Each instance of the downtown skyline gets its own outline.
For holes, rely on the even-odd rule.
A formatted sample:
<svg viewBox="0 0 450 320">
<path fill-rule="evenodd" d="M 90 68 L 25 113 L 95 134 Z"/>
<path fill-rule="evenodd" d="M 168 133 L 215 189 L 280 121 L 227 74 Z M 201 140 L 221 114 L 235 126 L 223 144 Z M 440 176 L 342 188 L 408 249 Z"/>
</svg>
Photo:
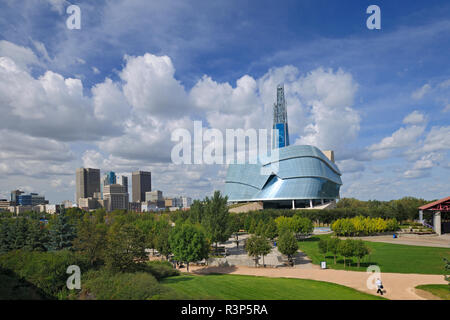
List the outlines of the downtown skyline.
<svg viewBox="0 0 450 320">
<path fill-rule="evenodd" d="M 75 168 L 90 167 L 129 176 L 136 170 L 151 171 L 155 189 L 165 190 L 168 196 L 183 194 L 200 199 L 216 190 L 224 191 L 225 165 L 178 165 L 171 163 L 170 152 L 175 143 L 169 139 L 176 128 L 193 129 L 193 121 L 202 120 L 205 127 L 220 129 L 270 129 L 277 85 L 283 82 L 285 87 L 291 144 L 311 144 L 323 150 L 334 150 L 337 164 L 342 172 L 341 197 L 386 200 L 412 196 L 429 200 L 448 196 L 450 171 L 450 67 L 447 60 L 450 47 L 450 5 L 444 1 L 401 1 L 394 3 L 378 1 L 382 16 L 382 30 L 368 30 L 365 25 L 367 1 L 349 1 L 343 4 L 315 1 L 285 1 L 276 4 L 267 1 L 259 5 L 230 1 L 218 4 L 199 1 L 192 7 L 181 1 L 136 1 L 131 4 L 120 1 L 77 2 L 82 12 L 81 30 L 70 30 L 65 27 L 67 1 L 37 0 L 19 4 L 11 0 L 0 4 L 0 107 L 3 123 L 0 135 L 0 198 L 7 198 L 13 189 L 42 193 L 53 203 L 75 199 Z"/>
</svg>

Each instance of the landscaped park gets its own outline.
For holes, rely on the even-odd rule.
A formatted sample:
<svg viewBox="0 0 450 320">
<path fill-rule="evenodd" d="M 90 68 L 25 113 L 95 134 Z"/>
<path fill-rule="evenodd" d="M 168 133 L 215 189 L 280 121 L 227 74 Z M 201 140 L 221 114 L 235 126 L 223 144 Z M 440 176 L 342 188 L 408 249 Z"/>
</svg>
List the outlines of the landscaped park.
<svg viewBox="0 0 450 320">
<path fill-rule="evenodd" d="M 225 198 L 217 191 L 213 197 L 194 202 L 189 211 L 164 212 L 159 214 L 118 211 L 107 213 L 102 210 L 87 212 L 74 208 L 57 215 L 44 216 L 32 212 L 15 216 L 1 213 L 0 236 L 0 299 L 75 299 L 79 300 L 140 299 L 205 299 L 298 300 L 448 299 L 449 281 L 450 238 L 446 235 L 438 236 L 417 225 L 417 208 L 423 201 L 412 198 L 383 202 L 359 202 L 343 199 L 341 205 L 335 210 L 264 210 L 242 213 L 229 213 Z M 78 265 L 81 271 L 81 288 L 71 290 L 66 285 L 68 275 L 65 270 L 71 265 Z M 384 296 L 377 295 L 375 287 L 370 285 L 380 277 L 384 286 Z M 368 266 L 378 268 L 379 273 L 367 272 Z M 322 268 L 321 262 L 326 262 L 326 268 Z"/>
</svg>

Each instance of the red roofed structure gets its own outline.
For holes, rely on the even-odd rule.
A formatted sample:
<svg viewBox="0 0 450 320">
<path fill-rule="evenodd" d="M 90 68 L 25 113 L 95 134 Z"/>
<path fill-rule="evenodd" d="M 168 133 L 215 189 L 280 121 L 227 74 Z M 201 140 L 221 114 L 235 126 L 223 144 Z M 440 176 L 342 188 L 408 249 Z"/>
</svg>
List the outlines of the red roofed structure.
<svg viewBox="0 0 450 320">
<path fill-rule="evenodd" d="M 444 198 L 419 207 L 419 216 L 422 223 L 424 222 L 423 217 L 423 212 L 428 211 L 433 212 L 433 230 L 438 234 L 446 233 L 450 232 L 450 196 L 445 198 Z"/>
</svg>

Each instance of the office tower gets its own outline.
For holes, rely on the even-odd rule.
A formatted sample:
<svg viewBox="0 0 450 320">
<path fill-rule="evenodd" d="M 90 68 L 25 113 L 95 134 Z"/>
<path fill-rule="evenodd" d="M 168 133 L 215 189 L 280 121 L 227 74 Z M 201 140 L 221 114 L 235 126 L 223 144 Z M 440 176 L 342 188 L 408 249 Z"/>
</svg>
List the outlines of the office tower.
<svg viewBox="0 0 450 320">
<path fill-rule="evenodd" d="M 119 209 L 128 210 L 129 204 L 129 195 L 127 190 L 124 186 L 117 184 L 112 184 L 104 187 L 104 191 L 103 196 L 105 203 L 106 210 L 110 212 Z"/>
<path fill-rule="evenodd" d="M 103 186 L 114 184 L 116 184 L 116 176 L 114 172 L 111 171 L 105 174 L 103 181 Z"/>
<path fill-rule="evenodd" d="M 158 190 L 153 190 L 155 191 L 150 191 L 145 193 L 145 202 L 154 204 L 159 208 L 164 208 L 165 206 L 165 202 L 162 191 Z"/>
<path fill-rule="evenodd" d="M 12 191 L 11 192 L 11 205 L 16 205 L 20 204 L 18 202 L 18 197 L 25 192 L 18 190 L 14 190 Z"/>
<path fill-rule="evenodd" d="M 100 169 L 84 168 L 78 168 L 76 171 L 76 201 L 78 206 L 80 198 L 93 198 L 95 193 L 101 193 L 100 182 Z"/>
<path fill-rule="evenodd" d="M 123 186 L 128 190 L 128 177 L 126 176 L 121 176 L 117 177 L 117 184 L 119 184 Z"/>
<path fill-rule="evenodd" d="M 273 123 L 273 130 L 278 129 L 278 135 L 274 134 L 272 141 L 272 148 L 281 148 L 289 146 L 289 137 L 288 128 L 287 113 L 286 102 L 284 94 L 284 85 L 281 84 L 277 86 L 277 101 L 274 105 L 274 109 L 273 116 L 274 116 Z"/>
<path fill-rule="evenodd" d="M 141 171 L 137 171 L 132 173 L 132 202 L 144 202 L 145 200 L 145 193 L 151 191 L 151 172 Z"/>
<path fill-rule="evenodd" d="M 182 207 L 185 208 L 190 208 L 190 207 L 192 203 L 192 198 L 183 196 L 182 198 L 181 196 Z"/>
</svg>

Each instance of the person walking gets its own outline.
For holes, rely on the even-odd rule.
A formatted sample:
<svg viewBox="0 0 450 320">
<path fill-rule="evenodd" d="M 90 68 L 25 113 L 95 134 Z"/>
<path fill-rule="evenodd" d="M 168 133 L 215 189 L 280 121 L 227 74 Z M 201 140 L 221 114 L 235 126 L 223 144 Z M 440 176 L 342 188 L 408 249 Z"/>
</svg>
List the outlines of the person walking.
<svg viewBox="0 0 450 320">
<path fill-rule="evenodd" d="M 380 279 L 378 278 L 377 277 L 376 284 L 378 288 L 377 293 L 376 291 L 377 295 L 379 292 L 382 296 L 383 294 L 383 285 Z"/>
</svg>

